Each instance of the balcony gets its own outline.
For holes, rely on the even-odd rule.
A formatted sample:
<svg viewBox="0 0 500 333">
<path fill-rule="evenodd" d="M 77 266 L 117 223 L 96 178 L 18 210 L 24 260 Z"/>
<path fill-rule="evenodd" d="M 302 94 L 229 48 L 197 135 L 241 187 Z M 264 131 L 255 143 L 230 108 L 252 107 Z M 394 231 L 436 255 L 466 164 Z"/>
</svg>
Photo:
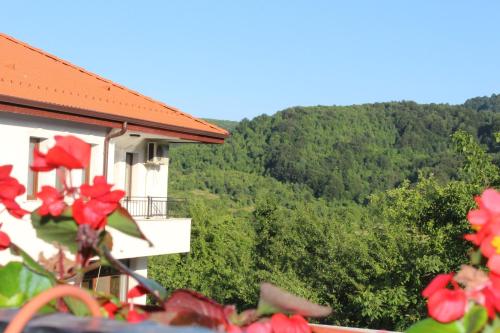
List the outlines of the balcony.
<svg viewBox="0 0 500 333">
<path fill-rule="evenodd" d="M 121 202 L 122 206 L 127 209 L 134 218 L 141 218 L 146 219 L 155 218 L 166 219 L 171 218 L 188 217 L 187 200 L 185 199 L 166 197 L 154 197 L 150 196 L 144 197 L 137 197 L 133 196 L 131 197 L 125 197 Z"/>
</svg>

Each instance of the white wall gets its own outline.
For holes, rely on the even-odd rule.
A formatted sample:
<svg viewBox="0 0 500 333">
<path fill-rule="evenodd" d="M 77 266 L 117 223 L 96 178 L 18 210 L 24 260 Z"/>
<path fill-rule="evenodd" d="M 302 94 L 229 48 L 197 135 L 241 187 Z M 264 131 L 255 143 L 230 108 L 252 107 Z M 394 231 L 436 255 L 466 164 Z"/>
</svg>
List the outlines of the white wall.
<svg viewBox="0 0 500 333">
<path fill-rule="evenodd" d="M 162 164 L 152 165 L 145 162 L 146 143 L 152 138 L 146 136 L 136 137 L 132 137 L 125 135 L 116 139 L 114 143 L 115 147 L 114 154 L 114 171 L 115 177 L 110 179 L 121 188 L 125 188 L 126 153 L 133 153 L 133 158 L 131 196 L 142 197 L 148 196 L 159 197 L 168 197 L 168 157 Z"/>
<path fill-rule="evenodd" d="M 12 114 L 0 113 L 0 165 L 13 164 L 12 176 L 16 177 L 22 184 L 27 184 L 28 176 L 29 142 L 30 137 L 47 139 L 40 144 L 40 149 L 44 151 L 53 144 L 52 139 L 54 135 L 75 135 L 93 145 L 90 171 L 91 177 L 102 174 L 104 138 L 107 130 L 95 126 L 75 124 L 75 123 Z M 125 152 L 134 152 L 137 158 L 133 167 L 133 182 L 132 187 L 134 196 L 167 196 L 168 170 L 168 165 L 149 167 L 144 164 L 145 140 L 153 138 L 142 136 L 138 138 L 133 138 L 127 134 L 112 141 L 109 151 L 109 163 L 108 180 L 115 183 L 116 188 L 123 188 L 125 179 Z M 153 242 L 155 246 L 149 247 L 146 242 L 127 236 L 117 231 L 111 230 L 114 238 L 114 246 L 113 253 L 119 258 L 133 258 L 172 253 L 189 252 L 191 219 L 178 219 L 156 220 L 137 221 L 145 233 Z M 2 229 L 8 233 L 14 242 L 24 249 L 36 259 L 41 251 L 48 257 L 58 252 L 53 246 L 38 239 L 27 215 L 23 220 L 16 220 L 4 212 L 0 214 L 0 223 L 4 223 Z M 55 185 L 55 172 L 39 173 L 39 188 L 44 185 Z M 39 206 L 41 202 L 34 200 L 29 200 L 24 196 L 19 197 L 18 201 L 24 209 L 32 210 Z M 7 262 L 12 258 L 7 251 L 0 251 L 0 264 Z M 77 171 L 74 178 L 76 186 L 81 176 Z"/>
</svg>

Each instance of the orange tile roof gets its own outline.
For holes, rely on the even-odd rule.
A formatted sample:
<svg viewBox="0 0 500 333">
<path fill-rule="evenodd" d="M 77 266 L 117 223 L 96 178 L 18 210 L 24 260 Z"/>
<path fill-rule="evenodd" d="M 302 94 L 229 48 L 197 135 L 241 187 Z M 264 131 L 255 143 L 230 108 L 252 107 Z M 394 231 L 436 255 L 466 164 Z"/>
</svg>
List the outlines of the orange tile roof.
<svg viewBox="0 0 500 333">
<path fill-rule="evenodd" d="M 205 121 L 198 119 L 164 103 L 159 102 L 56 57 L 41 50 L 33 47 L 0 32 L 0 95 L 8 96 L 82 110 L 87 110 L 97 114 L 99 118 L 118 120 L 127 118 L 132 124 L 135 120 L 138 124 L 155 127 L 170 126 L 180 131 L 194 132 L 213 137 L 224 138 L 228 136 L 227 131 Z"/>
</svg>

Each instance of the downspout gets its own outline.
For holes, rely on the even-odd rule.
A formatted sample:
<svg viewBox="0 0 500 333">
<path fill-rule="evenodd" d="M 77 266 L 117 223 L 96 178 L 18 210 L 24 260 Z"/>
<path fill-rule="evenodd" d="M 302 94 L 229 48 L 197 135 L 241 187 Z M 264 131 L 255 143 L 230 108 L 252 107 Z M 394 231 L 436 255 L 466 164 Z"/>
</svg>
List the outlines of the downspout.
<svg viewBox="0 0 500 333">
<path fill-rule="evenodd" d="M 106 136 L 105 137 L 104 142 L 104 146 L 103 175 L 106 180 L 107 180 L 108 170 L 108 164 L 109 146 L 110 140 L 117 137 L 121 136 L 125 134 L 127 130 L 127 122 L 123 122 L 121 130 L 115 133 L 111 133 L 113 129 L 109 129 Z"/>
</svg>

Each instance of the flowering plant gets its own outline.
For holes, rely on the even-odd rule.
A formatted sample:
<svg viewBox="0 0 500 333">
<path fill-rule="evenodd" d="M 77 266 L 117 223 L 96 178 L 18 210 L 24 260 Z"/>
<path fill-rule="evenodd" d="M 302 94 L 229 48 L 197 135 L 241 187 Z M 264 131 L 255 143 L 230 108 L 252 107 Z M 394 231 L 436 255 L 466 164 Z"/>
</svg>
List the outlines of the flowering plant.
<svg viewBox="0 0 500 333">
<path fill-rule="evenodd" d="M 437 275 L 422 292 L 422 296 L 427 299 L 427 305 L 430 318 L 423 320 L 410 327 L 407 331 L 411 333 L 428 332 L 469 333 L 484 332 L 500 332 L 500 320 L 497 314 L 500 310 L 500 193 L 493 189 L 486 189 L 481 196 L 476 197 L 477 209 L 470 210 L 467 216 L 474 233 L 465 235 L 465 239 L 473 243 L 476 248 L 471 254 L 471 265 L 463 265 L 457 273 L 441 274 Z"/>
<path fill-rule="evenodd" d="M 147 319 L 170 325 L 198 325 L 232 333 L 280 333 L 289 332 L 306 333 L 312 331 L 304 317 L 320 317 L 328 315 L 331 311 L 328 307 L 320 306 L 289 294 L 267 283 L 261 286 L 261 297 L 257 308 L 238 313 L 233 306 L 224 306 L 191 290 L 176 290 L 171 295 L 158 283 L 134 272 L 110 254 L 113 246 L 112 238 L 106 227 L 111 227 L 130 236 L 140 238 L 150 243 L 127 210 L 121 206 L 120 201 L 125 195 L 123 191 L 114 189 L 104 176 L 95 176 L 92 183 L 73 187 L 71 174 L 72 170 L 88 168 L 90 158 L 90 145 L 74 136 L 55 136 L 55 145 L 44 153 L 35 148 L 32 170 L 38 172 L 56 171 L 62 186 L 61 190 L 51 186 L 43 186 L 36 196 L 42 203 L 34 212 L 29 212 L 20 206 L 16 198 L 24 194 L 25 188 L 11 175 L 12 165 L 0 166 L 0 202 L 8 213 L 17 219 L 31 213 L 31 222 L 39 238 L 50 243 L 55 243 L 60 250 L 55 257 L 46 259 L 41 256 L 37 262 L 11 240 L 5 231 L 0 230 L 0 251 L 7 250 L 22 258 L 22 262 L 12 262 L 0 267 L 0 281 L 12 281 L 0 286 L 0 307 L 19 307 L 41 292 L 54 286 L 64 284 L 79 284 L 85 273 L 99 266 L 111 266 L 136 280 L 138 284 L 127 293 L 127 302 L 120 302 L 115 296 L 88 291 L 98 300 L 103 314 L 110 318 L 125 319 L 133 324 Z M 81 315 L 88 314 L 80 305 L 66 298 L 45 307 L 44 311 L 63 311 Z M 144 306 L 134 304 L 133 298 L 148 294 L 154 305 Z M 68 251 L 74 255 L 74 260 L 70 260 L 64 254 Z"/>
</svg>

